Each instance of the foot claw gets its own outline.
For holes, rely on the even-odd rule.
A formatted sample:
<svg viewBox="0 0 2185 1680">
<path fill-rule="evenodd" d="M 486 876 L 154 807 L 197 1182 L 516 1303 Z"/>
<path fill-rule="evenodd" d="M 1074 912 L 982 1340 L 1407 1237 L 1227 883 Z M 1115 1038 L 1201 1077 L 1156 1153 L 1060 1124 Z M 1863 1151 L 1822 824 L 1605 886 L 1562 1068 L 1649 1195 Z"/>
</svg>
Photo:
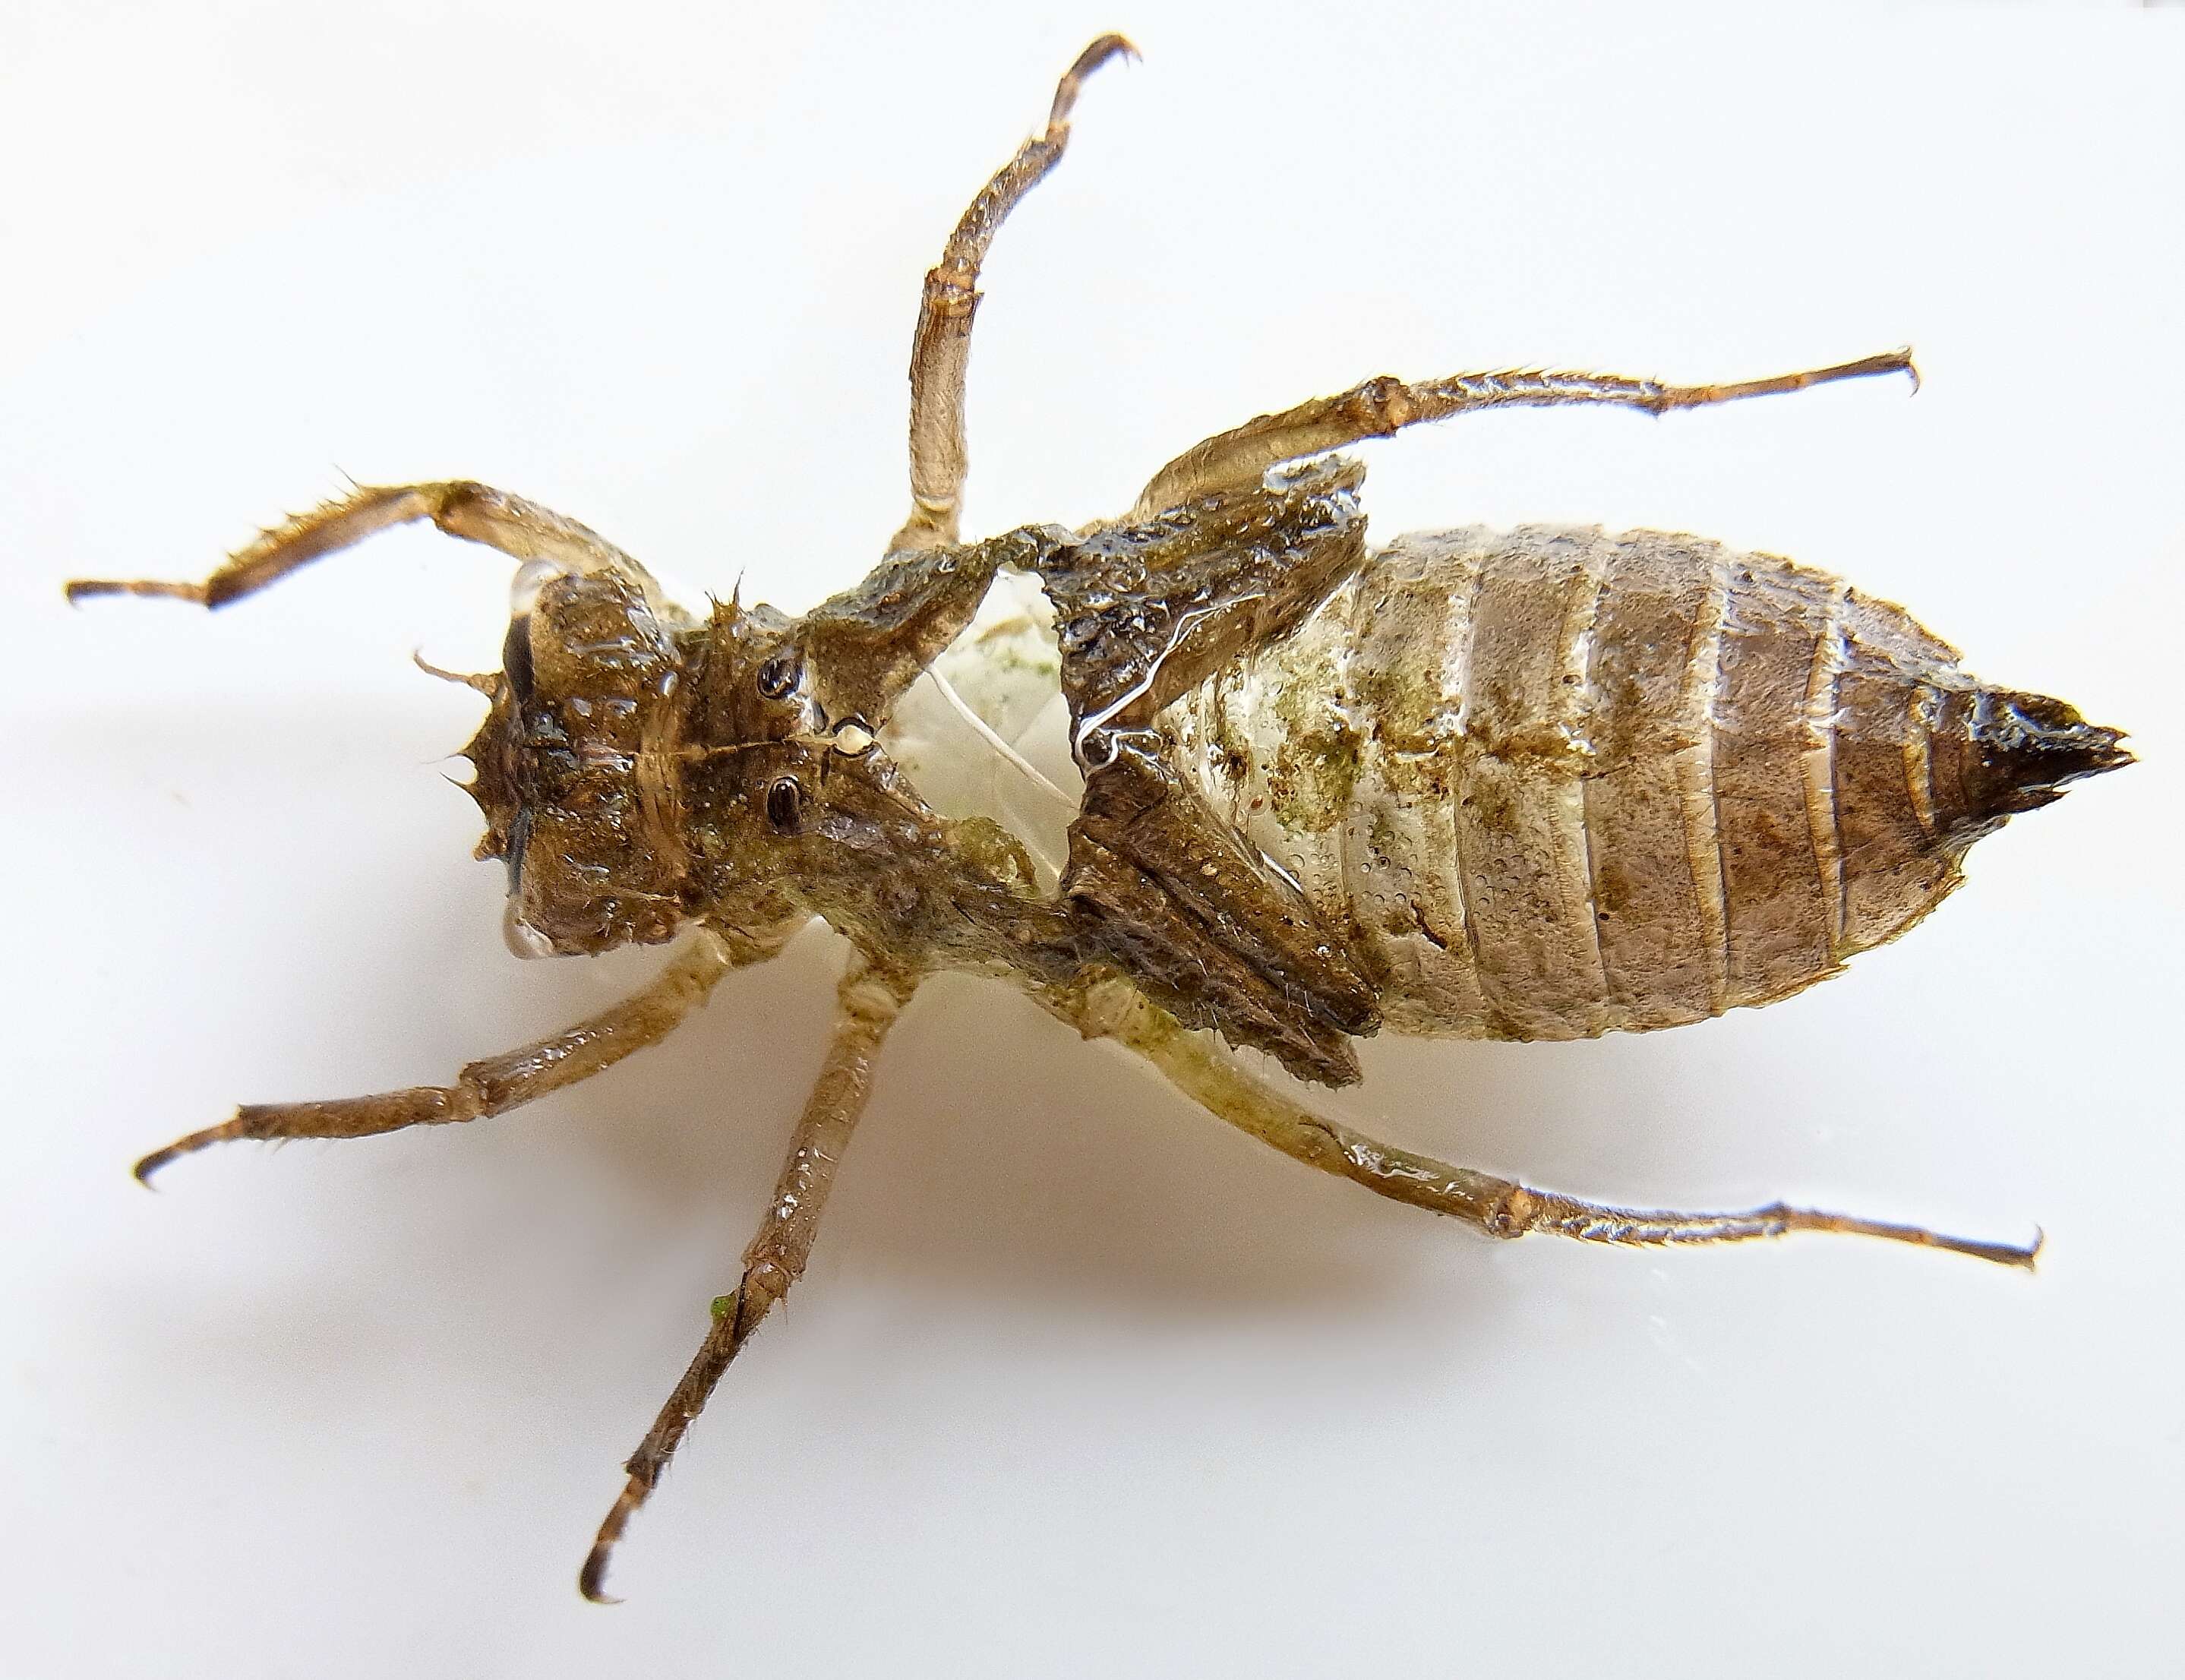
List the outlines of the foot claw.
<svg viewBox="0 0 2185 1680">
<path fill-rule="evenodd" d="M 610 1605 L 622 1602 L 604 1590 L 606 1571 L 614 1548 L 619 1540 L 630 1515 L 651 1491 L 632 1475 L 601 1526 L 579 1573 L 580 1593 L 590 1602 Z"/>
<path fill-rule="evenodd" d="M 584 1598 L 593 1604 L 614 1605 L 623 1602 L 622 1599 L 604 1592 L 604 1582 L 612 1545 L 609 1542 L 601 1541 L 595 1543 L 580 1571 L 579 1589 Z"/>
<path fill-rule="evenodd" d="M 151 1189 L 153 1175 L 179 1158 L 217 1142 L 242 1136 L 240 1118 L 193 1133 L 142 1157 L 131 1169 L 137 1181 Z"/>
</svg>

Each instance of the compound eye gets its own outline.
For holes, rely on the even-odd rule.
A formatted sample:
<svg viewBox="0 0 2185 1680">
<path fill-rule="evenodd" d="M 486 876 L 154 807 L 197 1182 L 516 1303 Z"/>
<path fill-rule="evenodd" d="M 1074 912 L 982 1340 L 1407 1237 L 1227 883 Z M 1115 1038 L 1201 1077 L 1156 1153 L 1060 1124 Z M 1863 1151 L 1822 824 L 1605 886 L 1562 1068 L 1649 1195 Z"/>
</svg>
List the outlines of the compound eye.
<svg viewBox="0 0 2185 1680">
<path fill-rule="evenodd" d="M 528 614 L 517 616 L 511 620 L 504 642 L 501 663 L 517 706 L 520 709 L 528 706 L 534 698 L 535 678 L 529 632 L 531 622 Z"/>
<path fill-rule="evenodd" d="M 795 690 L 801 675 L 797 659 L 792 655 L 784 653 L 770 657 L 759 667 L 756 678 L 756 685 L 761 695 L 770 700 L 780 700 L 787 697 Z"/>
<path fill-rule="evenodd" d="M 803 795 L 800 784 L 793 778 L 785 777 L 774 781 L 766 794 L 765 808 L 768 822 L 779 831 L 793 834 L 799 828 Z"/>
<path fill-rule="evenodd" d="M 523 860 L 533 824 L 533 812 L 527 807 L 518 810 L 510 826 L 505 850 L 509 896 L 512 898 L 521 890 Z"/>
</svg>

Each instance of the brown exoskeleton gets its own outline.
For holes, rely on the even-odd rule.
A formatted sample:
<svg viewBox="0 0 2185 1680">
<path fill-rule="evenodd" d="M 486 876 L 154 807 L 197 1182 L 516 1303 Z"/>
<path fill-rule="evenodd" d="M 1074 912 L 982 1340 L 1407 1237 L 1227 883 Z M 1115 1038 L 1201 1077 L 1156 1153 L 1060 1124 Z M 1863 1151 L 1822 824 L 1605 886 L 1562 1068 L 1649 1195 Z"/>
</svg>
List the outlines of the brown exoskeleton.
<svg viewBox="0 0 2185 1680">
<path fill-rule="evenodd" d="M 852 944 L 830 1051 L 741 1276 L 638 1452 L 580 1577 L 600 1597 L 610 1550 L 734 1356 L 802 1271 L 882 1041 L 924 976 L 964 968 L 1011 980 L 1070 1026 L 1136 1050 L 1209 1110 L 1305 1163 L 1506 1237 L 1537 1231 L 1627 1244 L 1724 1242 L 1808 1229 L 1859 1232 L 2026 1265 L 2034 1249 L 1779 1205 L 1732 1214 L 1631 1211 L 1583 1202 L 1386 1147 L 1307 1109 L 1226 1054 L 1215 1038 L 1266 1052 L 1297 1077 L 1335 1086 L 1359 1077 L 1350 1040 L 1378 1031 L 1540 1040 L 1671 1025 L 1790 994 L 1904 929 L 1953 888 L 1970 841 L 2072 780 L 2127 762 L 2117 736 L 2052 700 L 1980 686 L 1908 616 L 1820 574 L 1684 536 L 1563 529 L 1419 533 L 1369 551 L 1348 444 L 1478 408 L 1600 402 L 1657 413 L 1912 368 L 1908 351 L 1739 384 L 1683 387 L 1618 376 L 1517 371 L 1366 384 L 1222 433 L 1163 466 L 1123 516 L 1076 532 L 1047 525 L 962 543 L 963 393 L 979 268 L 999 224 L 1062 154 L 1080 82 L 1126 45 L 1104 36 L 1061 79 L 1049 120 L 973 201 L 925 283 L 911 360 L 911 514 L 869 578 L 798 618 L 734 601 L 687 612 L 639 564 L 578 524 L 468 482 L 364 489 L 265 534 L 203 583 L 75 583 L 71 596 L 126 591 L 224 606 L 381 528 L 422 518 L 522 561 L 501 672 L 469 678 L 491 707 L 468 751 L 489 829 L 479 853 L 506 863 L 510 940 L 532 956 L 684 940 L 657 980 L 631 999 L 549 1040 L 466 1067 L 451 1084 L 356 1098 L 255 1106 L 146 1157 L 138 1175 L 221 1139 L 356 1136 L 495 1114 L 583 1079 L 672 1032 L 730 968 L 765 960 L 815 916 Z M 1007 667 L 1059 685 L 1077 779 L 1062 854 L 1048 865 L 1034 826 L 942 812 L 901 723 L 914 683 Z M 1036 579 L 1053 616 L 993 611 L 1007 577 Z"/>
</svg>

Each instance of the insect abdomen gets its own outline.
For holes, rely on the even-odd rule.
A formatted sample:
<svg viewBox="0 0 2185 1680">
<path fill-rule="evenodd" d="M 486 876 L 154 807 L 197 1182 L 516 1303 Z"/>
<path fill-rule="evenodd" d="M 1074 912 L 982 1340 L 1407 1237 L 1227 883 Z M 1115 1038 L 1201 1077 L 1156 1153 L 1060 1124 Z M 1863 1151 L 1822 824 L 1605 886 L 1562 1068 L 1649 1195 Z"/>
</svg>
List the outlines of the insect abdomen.
<svg viewBox="0 0 2185 1680">
<path fill-rule="evenodd" d="M 1221 812 L 1298 879 L 1325 919 L 1350 937 L 1397 1031 L 1545 1040 L 1675 1024 L 1787 996 L 1911 925 L 1957 885 L 1963 850 L 2011 811 L 2046 801 L 2062 781 L 2122 762 L 2114 732 L 2090 728 L 2059 703 L 1981 687 L 1957 667 L 1955 652 L 1892 606 L 1864 598 L 1827 575 L 1683 535 L 1528 527 L 1410 534 L 1378 553 L 1293 638 L 1224 673 L 1165 713 L 1189 772 Z"/>
</svg>

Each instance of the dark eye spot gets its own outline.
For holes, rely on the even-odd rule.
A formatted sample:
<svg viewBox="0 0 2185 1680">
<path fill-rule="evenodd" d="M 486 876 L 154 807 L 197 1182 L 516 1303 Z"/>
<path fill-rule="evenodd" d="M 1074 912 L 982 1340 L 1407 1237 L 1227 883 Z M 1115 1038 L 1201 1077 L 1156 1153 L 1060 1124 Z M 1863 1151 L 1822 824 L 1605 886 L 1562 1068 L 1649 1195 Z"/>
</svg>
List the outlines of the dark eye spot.
<svg viewBox="0 0 2185 1680">
<path fill-rule="evenodd" d="M 757 674 L 756 684 L 759 693 L 765 698 L 777 700 L 785 698 L 795 689 L 800 675 L 797 660 L 793 656 L 781 653 L 770 658 L 761 666 Z"/>
<path fill-rule="evenodd" d="M 528 627 L 528 615 L 511 618 L 504 644 L 502 654 L 503 667 L 518 709 L 528 706 L 533 697 L 535 680 Z"/>
<path fill-rule="evenodd" d="M 509 893 L 512 896 L 520 890 L 524 856 L 533 825 L 533 812 L 527 807 L 519 810 L 511 822 L 506 840 L 505 855 L 507 868 Z"/>
<path fill-rule="evenodd" d="M 803 795 L 800 785 L 795 779 L 785 777 L 776 780 L 768 788 L 766 797 L 766 812 L 768 822 L 778 830 L 786 833 L 795 833 L 799 826 Z"/>
</svg>

